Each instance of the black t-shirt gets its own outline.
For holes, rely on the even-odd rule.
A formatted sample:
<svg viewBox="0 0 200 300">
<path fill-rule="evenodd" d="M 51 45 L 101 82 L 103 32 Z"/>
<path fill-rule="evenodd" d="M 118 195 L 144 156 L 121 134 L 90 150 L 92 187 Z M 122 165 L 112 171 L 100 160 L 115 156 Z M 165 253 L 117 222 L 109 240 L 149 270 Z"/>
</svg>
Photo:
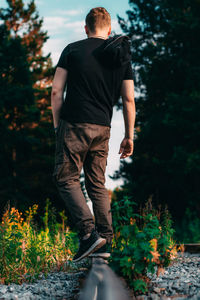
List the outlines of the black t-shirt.
<svg viewBox="0 0 200 300">
<path fill-rule="evenodd" d="M 90 123 L 108 126 L 111 127 L 111 122 L 114 104 L 116 103 L 120 96 L 121 84 L 124 79 L 134 79 L 130 62 L 120 67 L 110 68 L 102 64 L 95 55 L 95 50 L 104 43 L 105 40 L 100 38 L 91 37 L 67 45 L 62 52 L 58 62 L 57 67 L 65 68 L 68 72 L 67 77 L 67 89 L 66 96 L 61 109 L 60 118 L 71 122 L 86 123 Z"/>
</svg>

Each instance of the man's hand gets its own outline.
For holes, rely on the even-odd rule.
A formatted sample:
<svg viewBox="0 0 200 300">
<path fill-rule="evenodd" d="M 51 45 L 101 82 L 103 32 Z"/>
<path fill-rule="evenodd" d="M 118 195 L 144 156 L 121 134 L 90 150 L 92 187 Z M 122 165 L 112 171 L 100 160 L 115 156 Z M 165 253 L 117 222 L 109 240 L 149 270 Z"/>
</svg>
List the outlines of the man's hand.
<svg viewBox="0 0 200 300">
<path fill-rule="evenodd" d="M 126 138 L 124 138 L 121 143 L 120 146 L 119 154 L 121 154 L 120 159 L 125 158 L 132 155 L 133 153 L 134 145 L 133 140 Z"/>
</svg>

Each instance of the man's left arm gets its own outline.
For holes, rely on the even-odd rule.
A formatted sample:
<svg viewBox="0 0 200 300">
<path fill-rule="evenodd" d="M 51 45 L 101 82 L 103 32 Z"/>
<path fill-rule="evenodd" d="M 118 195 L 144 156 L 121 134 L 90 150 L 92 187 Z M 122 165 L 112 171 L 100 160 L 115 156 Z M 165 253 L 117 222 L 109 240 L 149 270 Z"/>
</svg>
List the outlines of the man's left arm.
<svg viewBox="0 0 200 300">
<path fill-rule="evenodd" d="M 57 126 L 58 127 L 60 116 L 60 112 L 63 102 L 63 96 L 66 84 L 67 78 L 67 70 L 63 68 L 57 66 L 53 81 L 51 95 L 51 103 L 53 118 L 54 129 L 56 130 Z"/>
</svg>

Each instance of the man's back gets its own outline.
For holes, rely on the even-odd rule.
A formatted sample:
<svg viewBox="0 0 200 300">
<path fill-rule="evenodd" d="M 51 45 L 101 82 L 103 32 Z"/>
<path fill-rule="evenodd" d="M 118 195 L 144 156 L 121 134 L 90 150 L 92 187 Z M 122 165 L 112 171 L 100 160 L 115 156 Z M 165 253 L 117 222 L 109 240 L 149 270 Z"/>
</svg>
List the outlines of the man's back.
<svg viewBox="0 0 200 300">
<path fill-rule="evenodd" d="M 63 51 L 58 62 L 57 67 L 65 68 L 68 72 L 67 85 L 67 91 L 65 101 L 63 104 L 60 117 L 65 120 L 72 122 L 78 122 L 82 123 L 86 122 L 101 125 L 110 126 L 112 117 L 113 107 L 120 95 L 121 84 L 124 79 L 133 79 L 132 71 L 130 63 L 128 63 L 122 67 L 111 67 L 106 65 L 106 63 L 98 58 L 98 50 L 105 41 L 103 38 L 92 37 L 69 44 Z"/>
</svg>

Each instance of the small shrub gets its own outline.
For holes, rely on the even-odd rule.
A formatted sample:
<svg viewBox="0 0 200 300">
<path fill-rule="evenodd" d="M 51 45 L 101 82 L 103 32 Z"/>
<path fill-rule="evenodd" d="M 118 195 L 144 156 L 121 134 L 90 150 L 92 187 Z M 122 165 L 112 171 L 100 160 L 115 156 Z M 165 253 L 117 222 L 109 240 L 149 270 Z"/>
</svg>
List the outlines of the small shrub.
<svg viewBox="0 0 200 300">
<path fill-rule="evenodd" d="M 153 273 L 157 270 L 157 276 L 161 270 L 162 271 L 164 267 L 168 266 L 172 259 L 176 257 L 176 247 L 172 237 L 174 231 L 172 228 L 172 222 L 167 207 L 163 212 L 154 210 L 151 204 L 151 198 L 147 203 L 144 209 L 140 209 L 139 213 L 135 212 L 136 203 L 126 196 L 120 201 L 115 201 L 112 205 L 114 235 L 111 259 L 110 261 L 112 268 L 126 279 L 130 287 L 132 287 L 136 294 L 141 293 L 146 293 L 150 280 L 147 276 L 148 272 Z"/>
<path fill-rule="evenodd" d="M 56 219 L 51 217 L 51 225 L 49 221 L 50 209 L 50 202 L 47 200 L 44 217 L 43 216 L 44 228 L 38 230 L 36 224 L 34 224 L 34 217 L 37 213 L 38 206 L 34 205 L 25 212 L 25 217 L 23 218 L 21 213 L 15 208 L 8 209 L 4 214 L 0 226 L 0 283 L 7 284 L 12 282 L 19 283 L 26 281 L 33 281 L 42 271 L 45 275 L 50 271 L 65 269 L 66 262 L 72 260 L 72 257 L 77 246 L 76 243 L 77 239 L 76 234 L 70 231 L 66 224 L 66 218 L 63 211 L 60 214 L 61 220 L 61 224 L 56 223 Z M 53 231 L 49 229 L 54 227 Z"/>
</svg>

